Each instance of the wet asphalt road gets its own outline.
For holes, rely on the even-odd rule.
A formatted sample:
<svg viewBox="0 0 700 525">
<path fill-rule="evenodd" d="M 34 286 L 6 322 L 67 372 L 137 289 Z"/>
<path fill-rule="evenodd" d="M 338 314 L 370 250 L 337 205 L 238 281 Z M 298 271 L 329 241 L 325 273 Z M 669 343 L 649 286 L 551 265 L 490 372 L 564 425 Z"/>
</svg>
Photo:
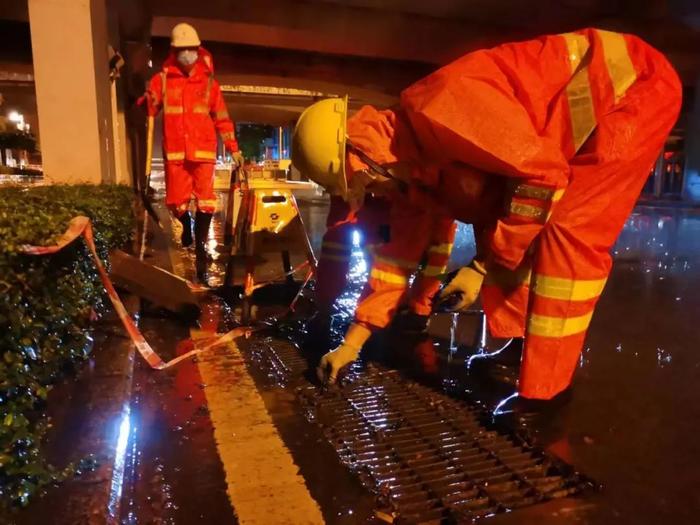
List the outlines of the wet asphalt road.
<svg viewBox="0 0 700 525">
<path fill-rule="evenodd" d="M 596 481 L 601 490 L 564 503 L 544 504 L 490 518 L 485 523 L 697 524 L 700 511 L 700 442 L 696 437 L 700 427 L 699 387 L 700 363 L 698 318 L 700 313 L 700 210 L 639 207 L 629 220 L 615 248 L 615 266 L 595 314 L 575 382 L 573 400 L 561 412 L 528 428 L 535 442 Z M 286 514 L 265 507 L 265 494 L 283 490 L 270 475 L 245 497 L 235 489 L 252 476 L 244 468 L 263 471 L 266 467 L 237 463 L 236 454 L 247 455 L 250 444 L 226 440 L 249 426 L 242 403 L 227 412 L 237 388 L 247 376 L 275 432 L 283 463 L 290 457 L 296 465 L 288 474 L 302 480 L 306 494 L 289 496 L 300 505 L 296 516 L 320 515 L 326 523 L 371 523 L 376 501 L 340 463 L 315 427 L 307 422 L 288 387 L 225 348 L 168 372 L 153 373 L 136 357 L 123 467 L 122 493 L 112 522 L 127 524 L 154 523 L 305 523 L 319 520 L 281 518 Z M 193 333 L 187 324 L 155 310 L 145 310 L 139 323 L 146 337 L 165 359 L 191 349 Z M 205 300 L 200 328 L 222 332 L 238 323 L 237 308 L 214 296 Z M 315 251 L 319 249 L 328 204 L 318 199 L 299 202 Z M 154 250 L 150 260 L 165 267 L 181 262 L 186 277 L 192 276 L 192 254 L 186 250 Z M 212 286 L 222 283 L 221 224 L 217 220 L 211 233 Z M 475 250 L 470 228 L 460 226 L 452 266 L 466 264 Z M 471 394 L 491 407 L 502 394 L 470 386 Z M 448 370 L 430 358 L 424 361 L 434 376 Z M 261 315 L 279 312 L 283 308 L 267 304 Z M 361 263 L 353 269 L 358 280 L 366 268 Z M 42 521 L 54 523 L 44 510 Z"/>
</svg>

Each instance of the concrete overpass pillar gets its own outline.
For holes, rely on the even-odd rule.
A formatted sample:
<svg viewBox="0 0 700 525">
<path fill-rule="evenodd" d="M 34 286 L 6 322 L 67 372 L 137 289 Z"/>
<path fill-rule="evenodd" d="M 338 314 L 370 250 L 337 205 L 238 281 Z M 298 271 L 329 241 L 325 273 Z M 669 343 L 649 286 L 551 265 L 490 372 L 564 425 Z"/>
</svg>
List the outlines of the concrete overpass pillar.
<svg viewBox="0 0 700 525">
<path fill-rule="evenodd" d="M 112 120 L 112 96 L 109 77 L 109 43 L 106 0 L 28 0 L 36 92 L 44 173 L 49 181 L 65 183 L 116 183 L 114 127 Z"/>
</svg>

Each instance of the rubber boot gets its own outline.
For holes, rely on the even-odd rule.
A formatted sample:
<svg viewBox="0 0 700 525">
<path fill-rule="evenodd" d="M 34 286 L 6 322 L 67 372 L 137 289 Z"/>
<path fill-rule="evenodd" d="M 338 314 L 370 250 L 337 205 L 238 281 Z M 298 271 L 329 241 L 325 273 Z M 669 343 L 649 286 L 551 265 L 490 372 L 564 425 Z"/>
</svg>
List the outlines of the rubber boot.
<svg viewBox="0 0 700 525">
<path fill-rule="evenodd" d="M 192 222 L 191 215 L 189 211 L 187 211 L 180 215 L 178 219 L 182 225 L 183 228 L 181 236 L 181 242 L 183 247 L 187 247 L 191 246 L 193 241 L 192 234 Z"/>
<path fill-rule="evenodd" d="M 522 358 L 523 342 L 523 338 L 515 338 L 504 348 L 498 352 L 487 354 L 478 354 L 470 357 L 467 363 L 468 370 L 470 375 L 479 379 L 486 379 L 514 386 L 518 379 L 520 364 Z"/>
<path fill-rule="evenodd" d="M 206 249 L 206 244 L 208 237 L 209 230 L 213 214 L 197 211 L 195 218 L 195 257 L 196 275 L 199 282 L 205 285 L 207 277 L 207 271 L 208 263 Z"/>
<path fill-rule="evenodd" d="M 526 426 L 532 424 L 545 417 L 550 418 L 555 415 L 571 401 L 572 397 L 572 390 L 570 387 L 548 400 L 527 398 L 516 393 L 502 400 L 496 407 L 492 414 L 494 422 L 513 427 Z"/>
</svg>

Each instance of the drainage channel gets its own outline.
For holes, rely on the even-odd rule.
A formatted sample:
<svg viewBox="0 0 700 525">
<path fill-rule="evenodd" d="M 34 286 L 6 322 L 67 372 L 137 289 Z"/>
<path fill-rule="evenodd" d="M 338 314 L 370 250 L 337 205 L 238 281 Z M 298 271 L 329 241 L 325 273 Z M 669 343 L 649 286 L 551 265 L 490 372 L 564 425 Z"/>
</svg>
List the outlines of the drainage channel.
<svg viewBox="0 0 700 525">
<path fill-rule="evenodd" d="M 531 446 L 516 435 L 488 424 L 482 409 L 406 378 L 400 372 L 373 366 L 355 368 L 348 383 L 341 387 L 323 390 L 302 377 L 309 364 L 296 347 L 288 342 L 269 338 L 244 342 L 253 361 L 278 383 L 296 387 L 297 398 L 308 420 L 320 427 L 343 464 L 357 475 L 365 486 L 376 494 L 378 501 L 377 517 L 387 522 L 412 524 L 439 523 L 462 523 L 554 499 L 574 495 L 591 486 L 591 482 L 560 461 Z"/>
</svg>

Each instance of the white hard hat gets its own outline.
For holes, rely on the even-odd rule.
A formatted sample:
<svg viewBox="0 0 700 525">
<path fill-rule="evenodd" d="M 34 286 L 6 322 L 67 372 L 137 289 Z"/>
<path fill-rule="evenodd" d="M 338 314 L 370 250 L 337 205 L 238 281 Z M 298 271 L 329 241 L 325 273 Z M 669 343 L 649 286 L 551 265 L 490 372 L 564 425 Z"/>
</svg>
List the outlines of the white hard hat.
<svg viewBox="0 0 700 525">
<path fill-rule="evenodd" d="M 172 29 L 171 38 L 171 46 L 177 48 L 198 47 L 202 44 L 196 30 L 190 24 L 184 23 L 179 23 Z"/>
</svg>

